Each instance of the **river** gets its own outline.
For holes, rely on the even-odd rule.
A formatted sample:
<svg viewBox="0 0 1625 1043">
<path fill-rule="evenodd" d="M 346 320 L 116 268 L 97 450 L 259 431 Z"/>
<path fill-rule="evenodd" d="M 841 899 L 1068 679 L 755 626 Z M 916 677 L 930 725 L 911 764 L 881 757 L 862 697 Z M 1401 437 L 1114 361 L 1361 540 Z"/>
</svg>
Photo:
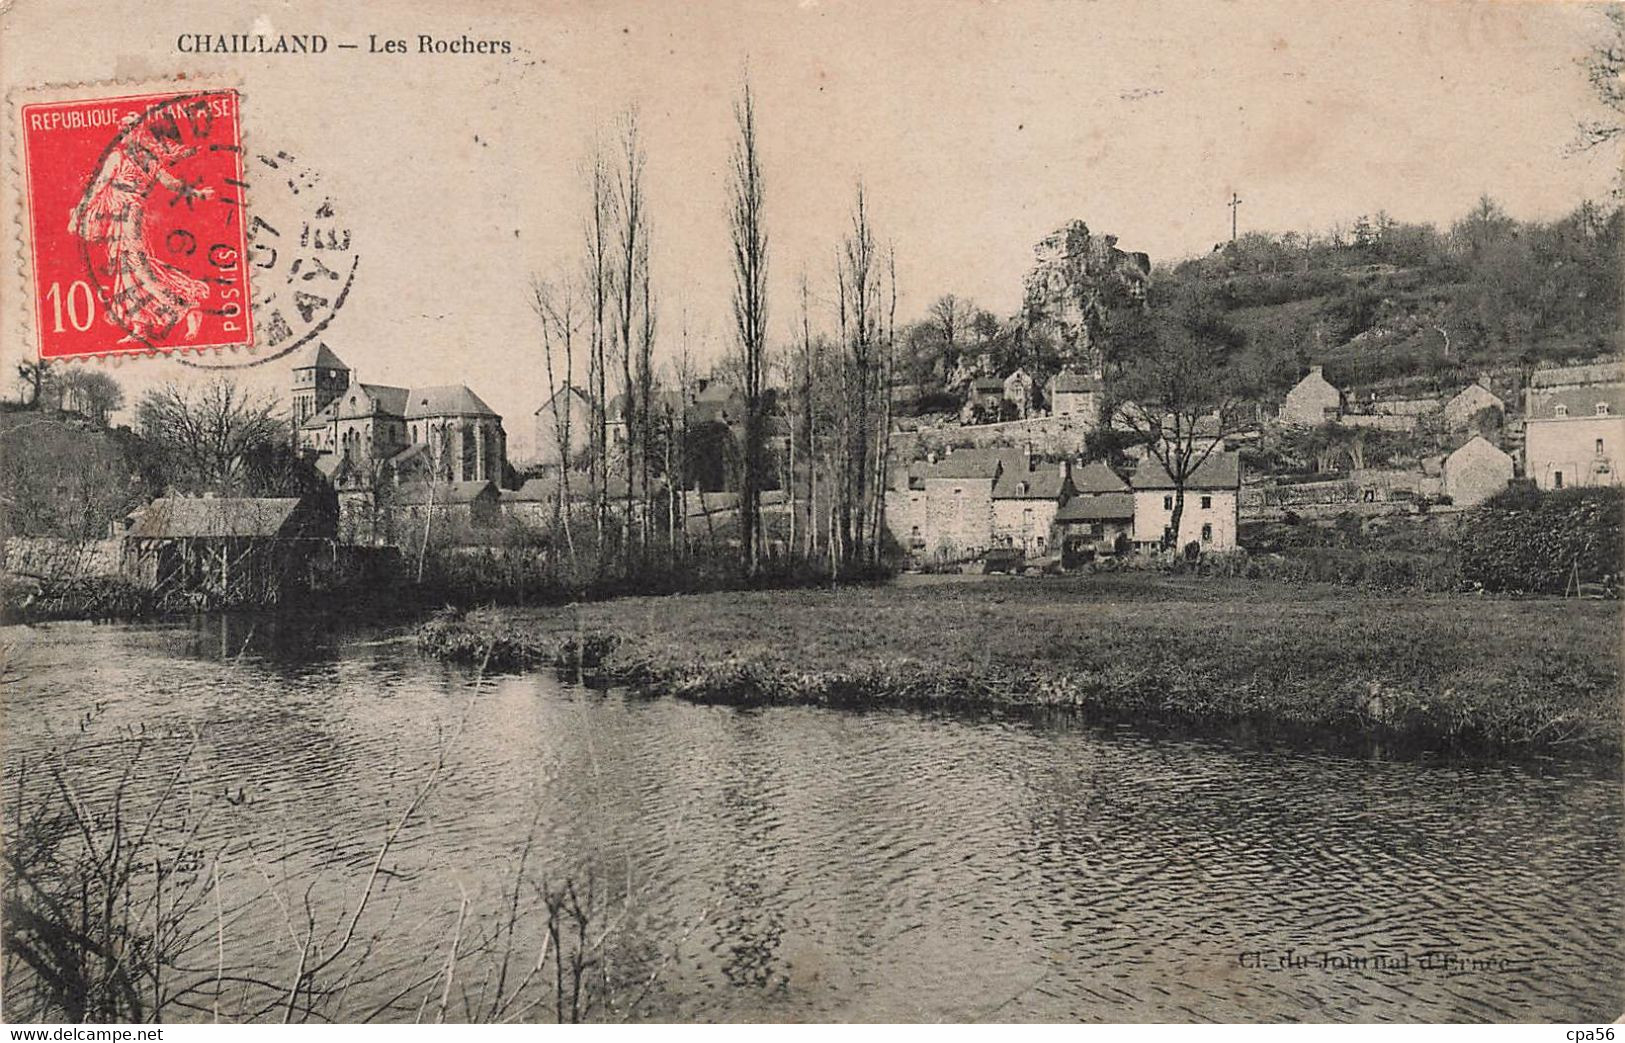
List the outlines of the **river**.
<svg viewBox="0 0 1625 1043">
<path fill-rule="evenodd" d="M 476 918 L 500 907 L 528 837 L 533 870 L 594 885 L 605 902 L 619 1006 L 598 1013 L 648 1020 L 1558 1020 L 1612 1020 L 1625 1005 L 1620 778 L 1590 766 L 1367 759 L 1039 721 L 789 708 L 743 711 L 581 688 L 544 673 L 485 677 L 420 656 L 401 631 L 211 616 L 168 626 L 61 624 L 4 631 L 12 655 L 3 713 L 6 782 L 52 747 L 81 791 L 108 793 L 134 740 L 152 747 L 134 784 L 155 788 L 198 730 L 183 784 L 197 849 L 218 860 L 221 883 L 195 915 L 220 918 L 205 948 L 279 982 L 295 971 L 307 891 L 316 930 L 340 932 L 385 835 L 445 749 L 443 775 L 391 849 L 362 933 L 382 941 L 344 1011 L 368 1011 L 475 935 Z M 456 977 L 490 992 L 490 957 L 468 956 Z M 517 930 L 526 954 L 542 936 L 534 910 Z M 384 1017 L 421 1017 L 432 1001 Z"/>
</svg>

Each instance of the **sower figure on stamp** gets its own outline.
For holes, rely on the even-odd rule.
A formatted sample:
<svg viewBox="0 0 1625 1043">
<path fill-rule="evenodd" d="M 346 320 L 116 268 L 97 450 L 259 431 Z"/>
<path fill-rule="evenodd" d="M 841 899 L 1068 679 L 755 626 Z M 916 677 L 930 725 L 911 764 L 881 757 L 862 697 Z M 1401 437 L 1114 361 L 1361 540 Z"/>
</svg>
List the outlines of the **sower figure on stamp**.
<svg viewBox="0 0 1625 1043">
<path fill-rule="evenodd" d="M 107 317 L 127 332 L 120 342 L 146 342 L 164 335 L 184 318 L 186 339 L 195 339 L 202 321 L 201 305 L 210 290 L 202 281 L 158 259 L 157 244 L 147 241 L 147 210 L 155 187 L 160 186 L 186 202 L 212 197 L 213 188 L 191 185 L 164 168 L 197 152 L 195 147 L 188 148 L 134 114 L 123 119 L 124 131 L 114 143 L 81 202 L 70 215 L 69 231 L 89 243 L 103 243 L 106 253 L 106 272 L 112 279 Z"/>
</svg>

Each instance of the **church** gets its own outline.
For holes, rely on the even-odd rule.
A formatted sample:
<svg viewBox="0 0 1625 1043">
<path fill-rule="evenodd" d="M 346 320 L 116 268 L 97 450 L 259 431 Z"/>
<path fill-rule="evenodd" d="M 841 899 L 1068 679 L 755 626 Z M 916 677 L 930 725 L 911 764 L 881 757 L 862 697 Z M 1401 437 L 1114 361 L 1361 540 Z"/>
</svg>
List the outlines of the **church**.
<svg viewBox="0 0 1625 1043">
<path fill-rule="evenodd" d="M 506 438 L 501 417 L 465 385 L 405 387 L 363 383 L 353 379 L 353 372 L 326 344 L 318 343 L 296 361 L 292 371 L 293 424 L 297 447 L 313 457 L 317 469 L 337 486 L 354 486 L 386 481 L 491 482 L 501 484 L 506 470 Z"/>
</svg>

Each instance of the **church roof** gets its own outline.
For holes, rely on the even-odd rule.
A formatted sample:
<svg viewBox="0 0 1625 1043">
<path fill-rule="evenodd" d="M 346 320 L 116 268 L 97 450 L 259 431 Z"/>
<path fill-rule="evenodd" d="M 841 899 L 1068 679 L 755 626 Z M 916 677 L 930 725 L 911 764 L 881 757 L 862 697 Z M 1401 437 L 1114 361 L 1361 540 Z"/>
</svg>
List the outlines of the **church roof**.
<svg viewBox="0 0 1625 1043">
<path fill-rule="evenodd" d="M 409 419 L 446 415 L 462 415 L 499 416 L 464 384 L 411 388 L 404 415 Z"/>
<path fill-rule="evenodd" d="M 316 344 L 301 355 L 292 368 L 296 370 L 312 368 L 322 368 L 349 371 L 349 367 L 330 349 L 322 341 Z"/>
</svg>

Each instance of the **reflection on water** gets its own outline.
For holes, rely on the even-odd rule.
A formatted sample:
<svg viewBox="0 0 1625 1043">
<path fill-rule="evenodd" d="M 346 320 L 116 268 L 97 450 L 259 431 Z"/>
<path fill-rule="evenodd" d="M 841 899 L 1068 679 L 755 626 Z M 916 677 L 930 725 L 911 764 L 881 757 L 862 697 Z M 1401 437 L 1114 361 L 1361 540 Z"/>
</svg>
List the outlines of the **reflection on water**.
<svg viewBox="0 0 1625 1043">
<path fill-rule="evenodd" d="M 1057 722 L 977 721 L 902 713 L 849 714 L 807 709 L 741 711 L 581 690 L 542 675 L 491 677 L 470 704 L 470 673 L 422 658 L 397 634 L 213 618 L 187 626 L 55 625 L 7 634 L 22 646 L 4 707 L 7 773 L 30 751 L 74 737 L 83 711 L 104 703 L 94 731 L 206 724 L 198 758 L 220 800 L 209 829 L 251 842 L 257 865 L 240 860 L 231 871 L 301 885 L 325 865 L 315 899 L 340 915 L 391 820 L 467 706 L 468 718 L 422 824 L 405 835 L 386 890 L 404 930 L 435 937 L 464 895 L 496 895 L 534 819 L 537 855 L 561 865 L 589 862 L 641 880 L 639 928 L 657 945 L 684 938 L 641 1016 L 658 1019 L 1024 1020 L 1592 1020 L 1616 1016 L 1622 1004 L 1621 797 L 1618 779 L 1580 769 L 1381 762 L 1091 731 Z M 278 924 L 242 924 L 245 937 L 277 937 Z"/>
</svg>

